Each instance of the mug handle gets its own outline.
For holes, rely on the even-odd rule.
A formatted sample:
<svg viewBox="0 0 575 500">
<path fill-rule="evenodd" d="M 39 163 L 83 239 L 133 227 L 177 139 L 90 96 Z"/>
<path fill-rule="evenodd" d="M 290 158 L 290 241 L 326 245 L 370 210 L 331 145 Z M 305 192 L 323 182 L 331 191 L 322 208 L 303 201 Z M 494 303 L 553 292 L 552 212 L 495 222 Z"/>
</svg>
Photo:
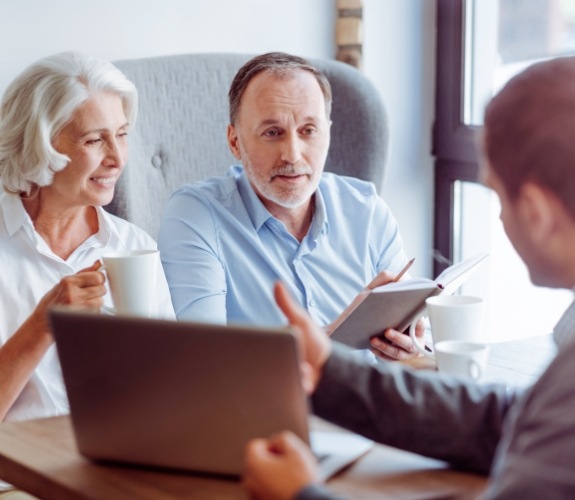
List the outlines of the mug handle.
<svg viewBox="0 0 575 500">
<path fill-rule="evenodd" d="M 470 359 L 468 363 L 468 370 L 469 376 L 471 376 L 474 380 L 478 380 L 482 377 L 483 373 L 483 369 L 481 365 L 476 361 L 472 359 Z"/>
<path fill-rule="evenodd" d="M 109 314 L 116 315 L 117 315 L 116 309 L 113 307 L 102 305 L 100 309 L 104 311 Z M 102 263 L 101 265 L 98 269 L 98 271 L 107 271 L 107 270 L 106 266 Z M 108 280 L 108 278 L 106 275 L 106 280 Z"/>
<path fill-rule="evenodd" d="M 415 334 L 416 326 L 418 321 L 427 315 L 425 311 L 424 313 L 417 317 L 411 324 L 409 330 L 409 334 L 412 341 L 418 352 L 431 359 L 435 359 L 435 355 L 427 350 L 426 350 L 424 346 L 422 347 L 417 338 Z"/>
</svg>

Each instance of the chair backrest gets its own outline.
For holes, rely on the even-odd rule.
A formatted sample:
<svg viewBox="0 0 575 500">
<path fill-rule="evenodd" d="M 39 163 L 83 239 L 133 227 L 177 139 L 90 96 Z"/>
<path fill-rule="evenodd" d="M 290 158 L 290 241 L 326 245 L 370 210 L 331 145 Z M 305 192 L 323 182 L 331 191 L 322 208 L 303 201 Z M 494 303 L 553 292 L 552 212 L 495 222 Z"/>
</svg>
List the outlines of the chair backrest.
<svg viewBox="0 0 575 500">
<path fill-rule="evenodd" d="M 252 55 L 213 53 L 178 55 L 119 61 L 114 63 L 137 87 L 139 94 L 139 114 L 137 123 L 130 135 L 130 156 L 128 164 L 117 186 L 114 201 L 106 207 L 111 212 L 132 222 L 146 230 L 152 237 L 156 238 L 164 205 L 172 192 L 181 185 L 201 180 L 216 175 L 225 175 L 230 165 L 237 163 L 227 147 L 226 129 L 229 122 L 227 94 L 235 73 Z M 380 189 L 382 182 L 387 153 L 388 135 L 387 118 L 380 96 L 369 80 L 357 70 L 340 62 L 328 60 L 312 60 L 311 62 L 325 72 L 332 86 L 333 96 L 331 143 L 326 165 L 328 171 L 372 181 Z"/>
</svg>

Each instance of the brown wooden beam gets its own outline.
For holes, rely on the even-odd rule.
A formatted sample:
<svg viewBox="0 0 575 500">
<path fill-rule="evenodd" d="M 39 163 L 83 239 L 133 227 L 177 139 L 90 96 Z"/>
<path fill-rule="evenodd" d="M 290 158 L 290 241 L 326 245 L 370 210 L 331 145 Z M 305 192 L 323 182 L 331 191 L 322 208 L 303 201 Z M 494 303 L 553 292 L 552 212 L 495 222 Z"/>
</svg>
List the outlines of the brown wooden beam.
<svg viewBox="0 0 575 500">
<path fill-rule="evenodd" d="M 337 0 L 338 17 L 336 22 L 335 35 L 337 47 L 336 59 L 361 69 L 362 63 L 362 54 L 363 36 L 362 32 L 363 0 Z"/>
</svg>

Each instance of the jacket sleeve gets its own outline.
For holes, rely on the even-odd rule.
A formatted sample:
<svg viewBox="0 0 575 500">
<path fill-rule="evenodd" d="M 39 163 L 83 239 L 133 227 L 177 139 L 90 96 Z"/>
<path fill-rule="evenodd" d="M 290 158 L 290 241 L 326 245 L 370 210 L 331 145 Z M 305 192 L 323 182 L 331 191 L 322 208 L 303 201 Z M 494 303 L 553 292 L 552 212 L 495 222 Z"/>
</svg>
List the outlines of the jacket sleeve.
<svg viewBox="0 0 575 500">
<path fill-rule="evenodd" d="M 311 484 L 304 488 L 299 491 L 294 498 L 294 500 L 350 500 L 349 497 L 343 496 L 332 491 L 324 485 L 320 484 Z"/>
<path fill-rule="evenodd" d="M 571 341 L 562 348 L 557 356 L 526 396 L 514 407 L 507 420 L 504 430 L 504 437 L 498 450 L 491 476 L 491 481 L 484 497 L 502 499 L 531 498 L 559 499 L 575 497 L 575 426 L 573 422 L 575 411 L 575 365 L 573 361 L 575 354 L 575 341 Z"/>
<path fill-rule="evenodd" d="M 378 442 L 448 462 L 455 467 L 485 473 L 489 471 L 502 431 L 504 418 L 517 395 L 503 386 L 480 384 L 427 371 L 416 371 L 392 362 L 379 362 L 375 365 L 368 365 L 343 346 L 334 343 L 333 351 L 324 368 L 321 380 L 312 399 L 313 409 L 318 416 Z"/>
</svg>

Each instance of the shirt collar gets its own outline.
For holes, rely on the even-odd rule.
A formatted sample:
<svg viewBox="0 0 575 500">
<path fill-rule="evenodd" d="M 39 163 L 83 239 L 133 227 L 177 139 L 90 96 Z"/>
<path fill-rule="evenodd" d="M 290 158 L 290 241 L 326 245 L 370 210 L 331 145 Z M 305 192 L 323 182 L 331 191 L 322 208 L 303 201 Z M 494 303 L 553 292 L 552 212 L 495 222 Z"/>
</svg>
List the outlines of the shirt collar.
<svg viewBox="0 0 575 500">
<path fill-rule="evenodd" d="M 242 166 L 233 166 L 230 171 L 230 175 L 235 175 L 240 195 L 245 206 L 246 210 L 255 229 L 259 231 L 263 224 L 273 216 L 266 208 L 254 190 Z M 321 189 L 318 188 L 315 193 L 315 201 L 314 214 L 310 233 L 314 239 L 319 235 L 323 228 L 327 228 L 328 221 L 326 208 Z"/>
<path fill-rule="evenodd" d="M 268 219 L 273 217 L 263 204 L 255 192 L 242 166 L 233 166 L 230 171 L 231 175 L 235 176 L 238 187 L 239 193 L 247 212 L 254 227 L 258 232 L 261 227 Z"/>
<path fill-rule="evenodd" d="M 32 221 L 25 209 L 19 194 L 10 193 L 3 190 L 0 194 L 0 207 L 1 207 L 5 225 L 9 236 L 13 236 L 21 227 L 27 230 L 32 238 L 36 239 L 34 226 Z M 116 232 L 115 226 L 110 221 L 110 216 L 105 210 L 100 207 L 95 207 L 97 212 L 99 229 L 97 233 L 88 238 L 81 246 L 101 247 L 105 247 Z"/>
<path fill-rule="evenodd" d="M 564 313 L 559 321 L 553 329 L 553 334 L 554 340 L 558 347 L 560 348 L 566 344 L 570 339 L 575 338 L 575 299 Z"/>
<path fill-rule="evenodd" d="M 22 200 L 18 194 L 6 192 L 3 189 L 0 195 L 0 206 L 2 210 L 5 225 L 9 236 L 13 236 L 14 233 L 22 227 L 28 224 L 33 227 L 32 221 L 23 206 Z"/>
<path fill-rule="evenodd" d="M 119 238 L 115 225 L 111 223 L 111 215 L 107 212 L 101 207 L 95 207 L 97 212 L 99 229 L 97 233 L 93 237 L 97 243 L 93 246 L 99 246 L 103 247 L 107 246 L 113 236 Z"/>
<path fill-rule="evenodd" d="M 329 227 L 329 222 L 325 203 L 321 187 L 321 180 L 318 188 L 315 193 L 315 201 L 314 214 L 310 231 L 310 233 L 313 239 L 317 238 L 322 231 L 327 232 Z"/>
</svg>

